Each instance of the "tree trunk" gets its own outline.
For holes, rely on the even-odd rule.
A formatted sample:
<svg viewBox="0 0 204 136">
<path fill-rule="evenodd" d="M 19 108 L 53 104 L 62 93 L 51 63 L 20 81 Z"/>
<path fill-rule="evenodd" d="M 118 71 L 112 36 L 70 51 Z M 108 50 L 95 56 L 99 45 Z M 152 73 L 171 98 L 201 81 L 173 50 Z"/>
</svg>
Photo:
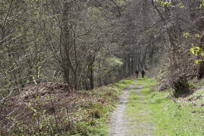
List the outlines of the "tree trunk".
<svg viewBox="0 0 204 136">
<path fill-rule="evenodd" d="M 94 74 L 93 65 L 92 63 L 89 67 L 89 77 L 90 85 L 90 89 L 94 89 Z"/>
</svg>

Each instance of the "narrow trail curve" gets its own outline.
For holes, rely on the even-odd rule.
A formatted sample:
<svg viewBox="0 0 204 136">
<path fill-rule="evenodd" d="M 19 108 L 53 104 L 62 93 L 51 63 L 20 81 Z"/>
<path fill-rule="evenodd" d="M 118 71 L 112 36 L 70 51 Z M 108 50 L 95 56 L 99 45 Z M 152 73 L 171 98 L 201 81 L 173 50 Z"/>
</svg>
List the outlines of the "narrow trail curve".
<svg viewBox="0 0 204 136">
<path fill-rule="evenodd" d="M 126 132 L 126 127 L 124 123 L 125 123 L 125 115 L 124 117 L 127 101 L 128 103 L 129 90 L 133 89 L 136 86 L 134 85 L 130 85 L 129 87 L 125 89 L 122 95 L 121 95 L 119 99 L 119 103 L 116 109 L 112 114 L 111 117 L 111 121 L 110 136 L 125 136 Z"/>
</svg>

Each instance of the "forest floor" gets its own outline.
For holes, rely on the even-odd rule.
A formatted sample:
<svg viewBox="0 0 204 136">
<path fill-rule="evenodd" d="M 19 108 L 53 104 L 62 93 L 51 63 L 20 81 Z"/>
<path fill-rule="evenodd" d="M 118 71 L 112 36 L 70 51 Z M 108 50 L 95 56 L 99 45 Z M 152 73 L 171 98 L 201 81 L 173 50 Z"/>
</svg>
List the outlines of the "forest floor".
<svg viewBox="0 0 204 136">
<path fill-rule="evenodd" d="M 120 102 L 114 112 L 112 113 L 110 127 L 110 136 L 178 136 L 204 136 L 204 95 L 203 97 L 204 88 L 198 89 L 193 95 L 183 98 L 176 99 L 172 97 L 172 90 L 168 90 L 161 92 L 157 91 L 155 85 L 158 83 L 153 79 L 138 79 L 129 85 L 124 90 L 123 94 L 120 98 Z M 193 84 L 196 86 L 199 88 L 199 84 Z"/>
<path fill-rule="evenodd" d="M 194 89 L 194 93 L 184 98 L 176 98 L 172 97 L 172 90 L 170 89 L 160 92 L 157 89 L 157 82 L 153 79 L 149 78 L 139 79 L 129 78 L 120 82 L 97 88 L 91 91 L 78 91 L 68 95 L 68 93 L 63 91 L 66 86 L 65 84 L 52 83 L 44 83 L 34 86 L 30 86 L 21 92 L 22 93 L 10 100 L 4 114 L 0 114 L 0 120 L 2 115 L 7 115 L 7 111 L 15 111 L 2 121 L 0 121 L 0 136 L 6 136 L 10 135 L 15 136 L 25 136 L 36 135 L 47 136 L 51 135 L 60 136 L 204 136 L 204 80 L 200 81 L 191 81 L 190 84 Z M 8 133 L 4 132 L 2 128 L 6 128 L 12 123 L 16 123 L 15 127 Z M 14 121 L 12 119 L 16 117 Z"/>
</svg>

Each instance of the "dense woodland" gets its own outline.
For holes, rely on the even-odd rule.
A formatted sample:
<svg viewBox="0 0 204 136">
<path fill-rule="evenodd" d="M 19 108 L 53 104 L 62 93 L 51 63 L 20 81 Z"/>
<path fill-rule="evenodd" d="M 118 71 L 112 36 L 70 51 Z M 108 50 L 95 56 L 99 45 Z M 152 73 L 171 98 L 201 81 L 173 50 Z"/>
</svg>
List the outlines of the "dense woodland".
<svg viewBox="0 0 204 136">
<path fill-rule="evenodd" d="M 158 46 L 162 44 L 160 39 L 165 39 L 163 33 L 159 31 L 157 27 L 152 25 L 160 20 L 149 1 L 136 1 L 132 2 L 126 1 L 94 1 L 65 1 L 61 0 L 57 1 L 50 0 L 18 1 L 14 0 L 10 1 L 2 1 L 1 8 L 1 83 L 2 91 L 6 92 L 14 90 L 17 91 L 26 85 L 30 84 L 48 81 L 56 81 L 65 82 L 75 89 L 92 89 L 95 87 L 110 83 L 133 74 L 135 70 L 149 69 L 158 58 L 156 52 L 161 54 L 162 49 Z"/>
<path fill-rule="evenodd" d="M 53 83 L 66 84 L 64 91 L 70 93 L 80 90 L 89 91 L 95 88 L 110 84 L 133 75 L 138 71 L 144 70 L 148 76 L 156 76 L 160 83 L 160 91 L 170 87 L 175 90 L 174 95 L 177 97 L 192 91 L 188 81 L 195 78 L 201 80 L 204 76 L 204 61 L 203 63 L 204 49 L 203 45 L 204 39 L 204 0 L 0 0 L 0 119 L 5 117 L 3 113 L 8 105 L 7 101 L 15 96 L 18 96 L 25 87 L 32 85 L 37 85 L 43 83 Z M 13 126 L 5 127 L 10 131 Z"/>
</svg>

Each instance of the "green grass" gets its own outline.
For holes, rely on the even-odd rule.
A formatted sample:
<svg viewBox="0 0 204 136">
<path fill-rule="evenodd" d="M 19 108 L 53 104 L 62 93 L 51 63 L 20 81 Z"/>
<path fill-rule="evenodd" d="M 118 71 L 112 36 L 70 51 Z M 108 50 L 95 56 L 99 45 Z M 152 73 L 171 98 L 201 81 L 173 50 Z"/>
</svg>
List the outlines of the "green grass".
<svg viewBox="0 0 204 136">
<path fill-rule="evenodd" d="M 134 80 L 121 80 L 120 82 L 112 84 L 111 86 L 114 87 L 116 87 L 122 90 L 123 89 L 127 87 L 129 86 L 127 85 L 130 85 L 134 83 Z"/>
<path fill-rule="evenodd" d="M 143 87 L 149 87 L 153 85 L 156 85 L 157 81 L 153 78 L 149 78 L 145 77 L 146 78 L 141 78 L 137 79 L 136 85 L 140 85 L 141 84 L 145 86 Z"/>
<path fill-rule="evenodd" d="M 131 90 L 130 93 L 128 100 L 129 99 L 127 106 L 126 113 L 125 115 L 128 115 L 126 116 L 128 133 L 129 136 L 133 136 L 135 134 L 141 135 L 141 136 L 145 133 L 146 133 L 148 128 L 151 128 L 153 123 L 150 121 L 152 121 L 151 118 L 152 118 L 150 114 L 149 115 L 149 110 L 147 105 L 146 104 L 142 99 L 142 98 L 135 93 L 135 90 Z M 138 125 L 141 124 L 143 125 Z M 132 129 L 133 128 L 135 129 Z"/>
<path fill-rule="evenodd" d="M 136 87 L 131 90 L 130 89 L 126 111 L 126 115 L 127 124 L 126 122 L 128 134 L 130 136 L 132 136 L 136 134 L 141 135 L 141 136 L 148 133 L 149 134 L 151 134 L 151 130 L 153 126 L 152 117 L 150 113 L 150 111 L 147 104 L 146 103 L 144 95 L 140 92 L 143 90 L 149 89 L 145 86 L 155 84 L 156 82 L 152 79 L 144 78 L 146 79 L 137 79 L 135 86 Z M 141 88 L 142 88 L 143 86 L 143 89 L 138 89 Z M 150 132 L 147 132 L 148 131 Z"/>
<path fill-rule="evenodd" d="M 141 107 L 144 108 L 144 107 L 149 109 L 150 113 L 151 114 L 146 117 L 149 119 L 153 122 L 155 129 L 154 136 L 203 136 L 204 134 L 204 107 L 196 107 L 194 106 L 190 103 L 183 102 L 177 103 L 170 99 L 171 92 L 170 90 L 163 92 L 157 92 L 150 88 L 150 86 L 155 84 L 156 82 L 151 79 L 147 79 L 143 80 L 139 80 L 138 83 L 140 84 L 144 84 L 145 88 L 141 90 L 141 92 L 145 98 L 145 101 L 146 105 Z M 130 112 L 137 112 L 143 109 L 140 109 L 141 105 L 140 104 L 136 104 L 134 105 L 138 108 L 134 109 L 128 109 L 133 111 Z M 197 92 L 198 95 L 201 92 Z M 134 96 L 136 100 L 136 98 L 138 97 Z M 195 111 L 199 111 L 200 112 L 195 112 Z"/>
<path fill-rule="evenodd" d="M 191 105 L 186 104 L 176 103 L 171 100 L 167 98 L 168 93 L 164 92 L 160 93 L 153 93 L 149 95 L 148 99 L 150 103 L 149 106 L 152 112 L 153 118 L 154 116 L 154 121 L 157 126 L 155 127 L 157 127 L 155 135 L 158 136 L 185 136 L 203 136 L 204 134 L 204 118 L 202 118 L 202 116 L 198 114 L 192 113 L 196 108 Z"/>
</svg>

